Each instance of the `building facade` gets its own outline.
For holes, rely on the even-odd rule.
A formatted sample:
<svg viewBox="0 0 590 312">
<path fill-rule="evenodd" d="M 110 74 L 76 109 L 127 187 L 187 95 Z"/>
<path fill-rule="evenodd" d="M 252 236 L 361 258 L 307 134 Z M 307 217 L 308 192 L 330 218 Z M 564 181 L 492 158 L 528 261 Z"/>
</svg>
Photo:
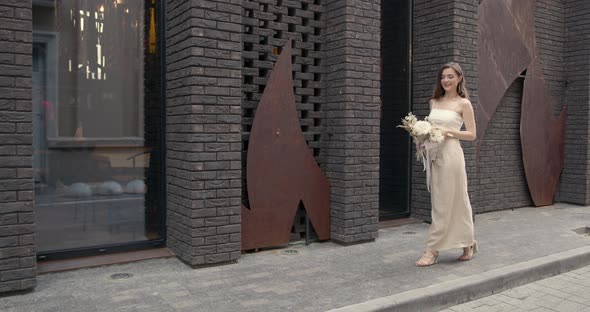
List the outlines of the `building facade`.
<svg viewBox="0 0 590 312">
<path fill-rule="evenodd" d="M 302 132 L 309 149 L 330 184 L 330 238 L 343 245 L 375 241 L 380 220 L 412 216 L 429 221 L 430 203 L 421 164 L 415 161 L 408 136 L 394 126 L 410 111 L 425 117 L 439 66 L 452 60 L 463 65 L 476 116 L 478 112 L 478 18 L 482 0 L 144 0 L 94 0 L 90 1 L 6 0 L 0 1 L 0 293 L 35 288 L 37 261 L 166 246 L 181 260 L 194 267 L 235 262 L 241 255 L 242 209 L 249 206 L 246 178 L 247 152 L 254 116 L 281 48 L 291 39 L 295 99 Z M 590 73 L 590 4 L 583 0 L 536 0 L 534 14 L 536 45 L 549 91 L 556 100 L 555 115 L 566 102 L 568 112 L 565 139 L 565 160 L 554 201 L 590 205 L 590 151 L 589 147 Z M 475 213 L 533 205 L 523 168 L 519 130 L 524 78 L 520 77 L 510 84 L 488 126 L 478 154 L 475 143 L 464 143 L 471 200 Z M 293 240 L 302 239 L 306 209 L 300 206 L 290 233 Z"/>
</svg>

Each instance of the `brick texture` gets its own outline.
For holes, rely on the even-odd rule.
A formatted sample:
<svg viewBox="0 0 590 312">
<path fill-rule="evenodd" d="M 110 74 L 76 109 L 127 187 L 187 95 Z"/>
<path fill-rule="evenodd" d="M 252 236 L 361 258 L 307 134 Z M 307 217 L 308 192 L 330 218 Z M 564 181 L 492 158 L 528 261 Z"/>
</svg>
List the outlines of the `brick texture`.
<svg viewBox="0 0 590 312">
<path fill-rule="evenodd" d="M 167 49 L 167 90 L 166 94 L 167 112 L 166 134 L 167 142 L 167 246 L 181 259 L 192 266 L 230 262 L 239 258 L 241 246 L 241 144 L 242 48 L 242 0 L 190 0 L 168 0 L 166 9 L 167 27 L 166 45 Z"/>
<path fill-rule="evenodd" d="M 520 117 L 521 103 L 524 78 L 518 78 L 507 91 L 490 122 L 486 131 L 486 138 L 482 144 L 479 157 L 477 202 L 473 206 L 477 212 L 483 212 L 528 206 L 533 205 L 524 173 L 520 140 Z"/>
<path fill-rule="evenodd" d="M 32 94 L 32 23 L 31 19 L 32 3 L 28 1 L 3 1 L 0 5 L 0 166 L 0 293 L 28 289 L 36 286 L 36 250 L 34 232 L 34 217 L 32 167 L 32 108 L 31 104 Z"/>
<path fill-rule="evenodd" d="M 565 0 L 565 25 L 566 29 L 565 58 L 565 64 L 567 84 L 566 98 L 568 107 L 568 117 L 566 129 L 566 141 L 564 169 L 562 174 L 558 199 L 561 201 L 584 205 L 590 205 L 590 147 L 589 143 L 590 137 L 589 117 L 590 113 L 590 2 L 582 0 Z"/>
<path fill-rule="evenodd" d="M 326 0 L 326 27 L 325 43 L 326 63 L 326 98 L 325 102 L 326 132 L 323 149 L 325 153 L 325 171 L 332 185 L 331 204 L 331 236 L 333 241 L 346 244 L 372 240 L 377 236 L 379 214 L 379 142 L 380 120 L 380 0 Z"/>
<path fill-rule="evenodd" d="M 477 47 L 478 41 L 477 18 L 477 9 L 479 2 L 475 0 L 415 0 L 414 4 L 413 41 L 413 112 L 420 117 L 426 116 L 429 111 L 428 100 L 431 95 L 437 79 L 436 74 L 440 67 L 445 63 L 453 61 L 458 63 L 462 66 L 474 109 L 477 113 L 477 93 L 475 84 L 477 75 Z M 411 211 L 413 216 L 425 220 L 430 220 L 430 194 L 426 191 L 425 176 L 421 162 L 413 162 L 411 186 Z M 474 203 L 477 190 L 477 182 L 475 152 L 474 143 L 463 141 L 470 198 Z"/>
</svg>

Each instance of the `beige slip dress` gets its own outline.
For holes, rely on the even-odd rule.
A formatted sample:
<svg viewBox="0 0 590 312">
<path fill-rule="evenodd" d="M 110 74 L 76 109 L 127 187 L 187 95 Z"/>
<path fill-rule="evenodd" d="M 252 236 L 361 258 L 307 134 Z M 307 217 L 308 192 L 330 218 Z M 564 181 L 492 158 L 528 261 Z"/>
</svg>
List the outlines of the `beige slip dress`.
<svg viewBox="0 0 590 312">
<path fill-rule="evenodd" d="M 435 145 L 427 150 L 430 162 L 430 179 L 432 218 L 427 245 L 427 249 L 436 251 L 473 246 L 474 241 L 474 230 L 472 214 L 472 209 L 468 195 L 467 186 L 467 180 L 463 150 L 458 139 L 450 137 L 446 137 L 444 142 Z M 433 108 L 428 118 L 433 126 L 459 131 L 464 123 L 460 114 L 453 110 L 439 109 Z"/>
</svg>

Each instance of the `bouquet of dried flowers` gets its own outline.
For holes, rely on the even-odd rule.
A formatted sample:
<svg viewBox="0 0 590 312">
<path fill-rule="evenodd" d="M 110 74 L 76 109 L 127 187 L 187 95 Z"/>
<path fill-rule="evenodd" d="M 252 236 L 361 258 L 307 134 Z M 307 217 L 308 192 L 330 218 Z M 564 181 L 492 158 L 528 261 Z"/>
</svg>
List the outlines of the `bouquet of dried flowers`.
<svg viewBox="0 0 590 312">
<path fill-rule="evenodd" d="M 401 120 L 403 124 L 396 126 L 406 130 L 411 136 L 416 144 L 417 148 L 417 160 L 423 160 L 425 156 L 425 145 L 428 145 L 432 143 L 440 143 L 444 141 L 444 137 L 442 132 L 440 128 L 434 127 L 432 125 L 428 120 L 428 116 L 424 120 L 420 120 L 414 115 L 410 112 L 406 117 Z"/>
</svg>

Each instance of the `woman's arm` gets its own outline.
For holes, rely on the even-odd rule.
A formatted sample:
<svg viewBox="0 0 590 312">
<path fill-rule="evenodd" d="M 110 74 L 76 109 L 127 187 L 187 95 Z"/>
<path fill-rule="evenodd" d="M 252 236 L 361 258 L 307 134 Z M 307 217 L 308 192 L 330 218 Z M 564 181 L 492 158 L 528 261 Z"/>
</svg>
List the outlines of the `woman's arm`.
<svg viewBox="0 0 590 312">
<path fill-rule="evenodd" d="M 465 127 L 465 131 L 445 130 L 443 134 L 447 136 L 456 138 L 460 140 L 474 141 L 476 138 L 476 133 L 475 120 L 474 113 L 472 105 L 470 101 L 466 99 L 461 101 L 461 113 L 464 121 Z"/>
</svg>

